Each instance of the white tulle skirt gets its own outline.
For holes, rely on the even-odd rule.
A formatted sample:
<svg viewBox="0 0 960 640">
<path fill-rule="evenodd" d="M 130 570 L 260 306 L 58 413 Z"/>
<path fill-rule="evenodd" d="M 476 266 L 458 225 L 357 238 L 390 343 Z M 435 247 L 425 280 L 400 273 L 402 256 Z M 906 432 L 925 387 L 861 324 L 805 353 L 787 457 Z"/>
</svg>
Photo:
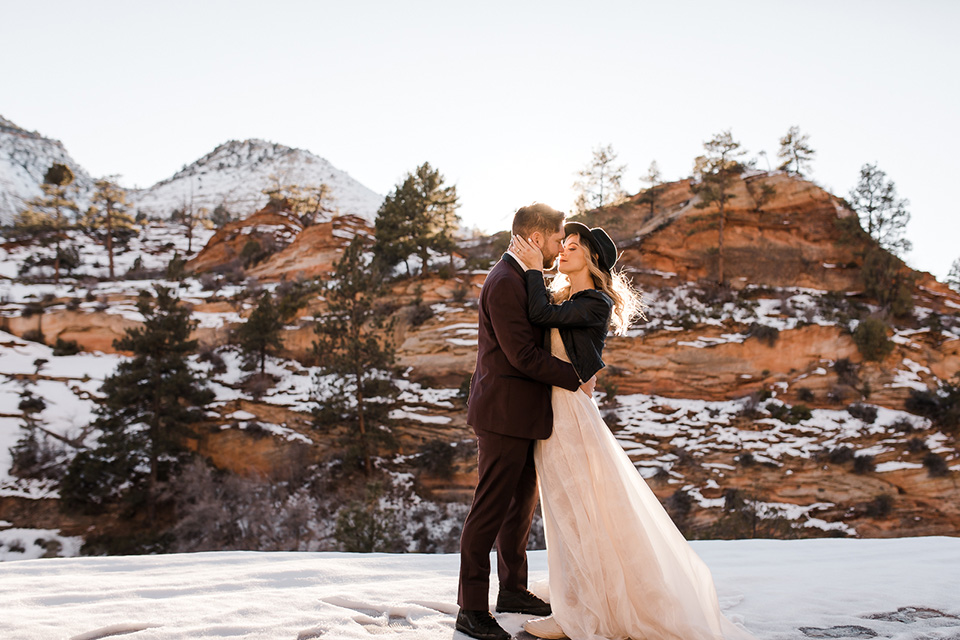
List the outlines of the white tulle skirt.
<svg viewBox="0 0 960 640">
<path fill-rule="evenodd" d="M 548 555 L 550 601 L 555 619 L 572 640 L 746 640 L 754 637 L 722 616 L 710 571 L 694 552 L 606 426 L 594 401 L 583 393 L 553 387 L 554 432 L 548 440 L 538 442 L 535 451 Z M 556 329 L 551 331 L 552 352 L 558 357 L 568 360 Z"/>
</svg>

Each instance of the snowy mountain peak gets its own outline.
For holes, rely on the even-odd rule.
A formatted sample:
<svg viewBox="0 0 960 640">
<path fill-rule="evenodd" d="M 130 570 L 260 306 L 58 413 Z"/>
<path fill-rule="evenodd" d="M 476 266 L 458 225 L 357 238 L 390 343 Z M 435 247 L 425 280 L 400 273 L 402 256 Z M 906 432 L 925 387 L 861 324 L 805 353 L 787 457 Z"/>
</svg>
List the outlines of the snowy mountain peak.
<svg viewBox="0 0 960 640">
<path fill-rule="evenodd" d="M 43 137 L 39 133 L 27 131 L 0 115 L 0 224 L 9 224 L 17 213 L 23 209 L 26 201 L 42 195 L 40 186 L 47 171 L 53 163 L 59 163 L 68 166 L 74 173 L 77 204 L 83 208 L 87 206 L 94 187 L 92 178 L 68 153 L 60 141 Z"/>
<path fill-rule="evenodd" d="M 334 214 L 352 214 L 365 219 L 372 224 L 383 198 L 323 158 L 305 150 L 259 139 L 229 140 L 167 179 L 148 188 L 128 191 L 128 198 L 133 208 L 153 217 L 166 218 L 176 209 L 190 206 L 212 210 L 223 205 L 234 217 L 244 217 L 262 208 L 269 199 L 261 191 L 278 185 L 319 186 L 322 182 L 331 189 L 329 207 Z M 0 115 L 0 225 L 9 224 L 24 207 L 27 200 L 40 196 L 43 177 L 53 163 L 66 164 L 74 173 L 77 204 L 85 210 L 94 189 L 93 179 L 67 152 L 61 142 L 26 130 Z"/>
<path fill-rule="evenodd" d="M 311 155 L 307 152 L 282 145 L 258 139 L 249 139 L 241 141 L 231 140 L 218 146 L 212 151 L 193 163 L 185 167 L 170 178 L 159 183 L 154 187 L 180 179 L 193 176 L 199 176 L 230 168 L 238 168 L 245 164 L 258 164 L 286 157 L 296 153 Z"/>
<path fill-rule="evenodd" d="M 132 193 L 132 199 L 137 209 L 154 216 L 165 217 L 174 209 L 190 205 L 212 209 L 222 205 L 234 215 L 245 216 L 261 208 L 268 201 L 261 191 L 278 183 L 305 186 L 329 185 L 331 192 L 331 207 L 336 213 L 358 215 L 372 223 L 383 198 L 325 160 L 308 151 L 258 139 L 228 141 L 167 179 L 148 189 Z"/>
</svg>

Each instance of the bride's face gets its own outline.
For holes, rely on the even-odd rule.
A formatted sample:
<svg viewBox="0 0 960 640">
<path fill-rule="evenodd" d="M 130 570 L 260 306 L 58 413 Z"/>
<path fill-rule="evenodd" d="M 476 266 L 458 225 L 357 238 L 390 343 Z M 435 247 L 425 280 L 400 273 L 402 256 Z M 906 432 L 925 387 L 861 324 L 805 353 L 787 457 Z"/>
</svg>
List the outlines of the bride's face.
<svg viewBox="0 0 960 640">
<path fill-rule="evenodd" d="M 578 234 L 571 234 L 564 239 L 559 256 L 558 265 L 559 272 L 569 275 L 588 269 L 587 263 L 589 259 L 587 251 L 582 245 Z"/>
</svg>

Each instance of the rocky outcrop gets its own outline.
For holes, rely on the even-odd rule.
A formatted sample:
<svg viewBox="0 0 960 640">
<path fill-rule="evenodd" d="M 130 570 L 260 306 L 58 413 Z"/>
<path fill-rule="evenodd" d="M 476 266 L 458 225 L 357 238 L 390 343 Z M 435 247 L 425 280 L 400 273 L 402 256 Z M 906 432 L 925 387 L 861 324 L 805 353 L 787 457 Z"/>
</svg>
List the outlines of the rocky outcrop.
<svg viewBox="0 0 960 640">
<path fill-rule="evenodd" d="M 736 181 L 731 189 L 732 197 L 725 210 L 724 242 L 725 278 L 735 287 L 747 284 L 773 286 L 796 286 L 839 291 L 860 290 L 857 251 L 861 248 L 856 241 L 845 241 L 839 220 L 855 215 L 843 201 L 810 182 L 781 173 L 761 173 Z M 632 268 L 638 281 L 645 286 L 661 286 L 684 282 L 717 278 L 719 213 L 717 207 L 698 208 L 699 198 L 692 192 L 690 179 L 663 185 L 652 214 L 641 193 L 623 204 L 587 215 L 588 222 L 610 228 L 622 253 L 622 263 Z"/>
<path fill-rule="evenodd" d="M 249 270 L 248 274 L 261 280 L 272 281 L 290 279 L 314 278 L 331 274 L 345 246 L 357 235 L 372 238 L 369 226 L 360 218 L 353 216 L 337 216 L 330 221 L 310 226 L 298 233 L 292 242 L 281 250 Z"/>
<path fill-rule="evenodd" d="M 45 313 L 28 316 L 12 316 L 0 318 L 0 329 L 19 336 L 32 331 L 39 331 L 43 336 L 46 343 L 53 344 L 59 339 L 66 341 L 76 341 L 83 351 L 100 351 L 106 353 L 114 353 L 113 341 L 122 338 L 126 329 L 137 327 L 140 323 L 120 314 L 114 314 L 103 311 L 74 311 L 63 309 L 52 309 Z"/>
<path fill-rule="evenodd" d="M 275 252 L 289 245 L 303 229 L 302 225 L 295 217 L 280 206 L 270 205 L 247 218 L 229 223 L 217 231 L 200 253 L 187 263 L 186 268 L 195 273 L 200 273 L 217 270 L 236 269 L 250 265 L 257 259 Z"/>
<path fill-rule="evenodd" d="M 348 215 L 340 216 L 306 227 L 280 203 L 271 204 L 245 219 L 228 223 L 215 234 L 199 254 L 187 263 L 187 268 L 195 273 L 245 269 L 245 274 L 261 281 L 313 278 L 330 274 L 344 247 L 356 235 L 372 239 L 372 229 L 361 217 Z"/>
</svg>

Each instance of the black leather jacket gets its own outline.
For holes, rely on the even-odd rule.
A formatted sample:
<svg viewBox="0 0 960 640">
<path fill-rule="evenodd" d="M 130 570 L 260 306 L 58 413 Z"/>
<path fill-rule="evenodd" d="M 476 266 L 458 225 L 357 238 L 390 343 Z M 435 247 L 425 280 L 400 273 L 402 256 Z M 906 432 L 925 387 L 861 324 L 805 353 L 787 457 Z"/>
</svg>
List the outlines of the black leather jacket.
<svg viewBox="0 0 960 640">
<path fill-rule="evenodd" d="M 604 367 L 602 355 L 614 301 L 606 294 L 596 289 L 588 289 L 576 293 L 568 300 L 560 304 L 551 304 L 541 271 L 529 270 L 525 273 L 528 301 L 528 316 L 533 324 L 550 327 L 557 327 L 569 358 L 583 383 Z"/>
</svg>

